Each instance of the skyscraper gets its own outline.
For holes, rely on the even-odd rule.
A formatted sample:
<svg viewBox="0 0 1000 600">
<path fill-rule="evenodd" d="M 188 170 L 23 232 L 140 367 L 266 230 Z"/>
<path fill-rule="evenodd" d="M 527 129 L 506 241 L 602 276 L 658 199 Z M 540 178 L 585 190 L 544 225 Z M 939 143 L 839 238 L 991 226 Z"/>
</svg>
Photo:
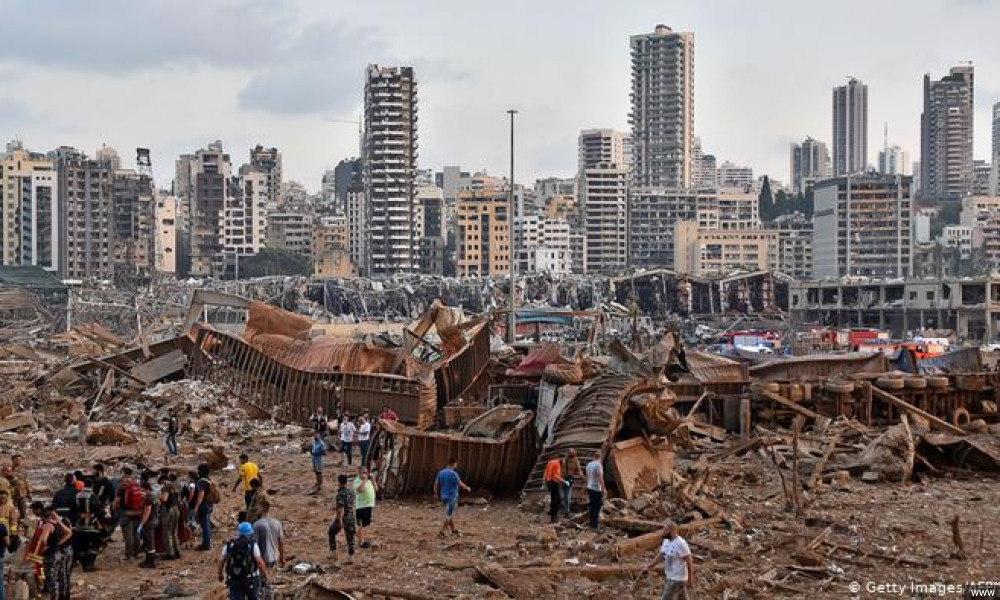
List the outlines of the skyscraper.
<svg viewBox="0 0 1000 600">
<path fill-rule="evenodd" d="M 1000 194 L 1000 102 L 993 104 L 992 121 L 992 140 L 991 163 L 990 194 L 995 196 Z"/>
<path fill-rule="evenodd" d="M 91 159 L 74 148 L 60 147 L 50 154 L 56 164 L 59 180 L 59 206 L 66 219 L 66 240 L 61 251 L 61 272 L 65 277 L 75 279 L 93 278 L 110 279 L 114 276 L 113 257 L 113 233 L 112 222 L 114 164 L 113 160 L 107 160 L 110 154 L 104 153 L 105 161 Z"/>
<path fill-rule="evenodd" d="M 583 228 L 586 239 L 584 270 L 588 273 L 609 273 L 620 272 L 627 264 L 627 216 L 628 162 L 626 158 L 627 134 L 609 129 L 590 129 L 581 132 L 579 138 L 579 194 Z"/>
<path fill-rule="evenodd" d="M 868 127 L 867 104 L 867 86 L 855 78 L 851 78 L 846 85 L 833 88 L 832 98 L 833 146 L 833 176 L 839 176 L 866 171 L 867 163 L 867 131 Z"/>
<path fill-rule="evenodd" d="M 807 136 L 801 143 L 791 143 L 790 148 L 790 184 L 794 194 L 804 193 L 815 182 L 830 177 L 830 156 L 826 144 Z"/>
<path fill-rule="evenodd" d="M 937 199 L 957 199 L 970 192 L 973 179 L 974 71 L 971 64 L 951 68 L 949 74 L 933 82 L 928 74 L 924 78 L 924 105 L 921 120 L 921 193 L 924 198 Z"/>
<path fill-rule="evenodd" d="M 632 75 L 630 121 L 634 146 L 633 184 L 637 186 L 664 188 L 687 188 L 693 184 L 694 99 L 694 34 L 689 32 L 676 32 L 664 25 L 657 25 L 652 33 L 630 36 Z"/>
<path fill-rule="evenodd" d="M 417 160 L 417 86 L 412 67 L 385 67 L 372 64 L 367 68 L 365 91 L 364 180 L 367 219 L 367 234 L 370 240 L 369 250 L 370 270 L 366 275 L 383 275 L 398 272 L 413 272 L 419 268 L 415 183 Z"/>
<path fill-rule="evenodd" d="M 879 151 L 878 166 L 879 173 L 890 175 L 910 175 L 910 165 L 908 153 L 898 146 L 887 146 Z"/>
<path fill-rule="evenodd" d="M 282 173 L 282 156 L 278 148 L 265 148 L 259 144 L 250 150 L 250 168 L 261 172 L 264 177 L 264 193 L 266 197 L 269 211 L 277 210 L 281 197 Z"/>
<path fill-rule="evenodd" d="M 61 268 L 60 249 L 64 235 L 63 217 L 59 202 L 58 177 L 52 161 L 43 154 L 26 151 L 18 140 L 7 145 L 7 150 L 0 158 L 0 264 L 11 266 L 16 265 L 36 265 L 51 271 L 57 271 Z"/>
</svg>

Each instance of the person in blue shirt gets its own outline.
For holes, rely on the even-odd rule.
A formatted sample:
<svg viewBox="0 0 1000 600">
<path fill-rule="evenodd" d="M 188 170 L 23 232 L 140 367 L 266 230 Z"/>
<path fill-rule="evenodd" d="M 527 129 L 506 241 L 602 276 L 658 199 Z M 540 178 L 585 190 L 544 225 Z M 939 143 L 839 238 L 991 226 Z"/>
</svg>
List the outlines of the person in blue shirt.
<svg viewBox="0 0 1000 600">
<path fill-rule="evenodd" d="M 315 485 L 312 494 L 316 495 L 320 493 L 323 483 L 323 472 L 324 468 L 323 461 L 323 457 L 326 451 L 326 446 L 321 433 L 317 431 L 314 434 L 314 438 L 312 442 L 310 452 L 312 459 L 312 465 L 315 478 Z"/>
<path fill-rule="evenodd" d="M 434 485 L 434 494 L 441 499 L 445 509 L 445 518 L 438 536 L 444 538 L 449 530 L 453 534 L 459 533 L 454 524 L 454 514 L 457 507 L 460 489 L 470 493 L 472 489 L 462 481 L 456 470 L 458 465 L 457 459 L 451 458 L 445 468 L 438 472 Z"/>
</svg>

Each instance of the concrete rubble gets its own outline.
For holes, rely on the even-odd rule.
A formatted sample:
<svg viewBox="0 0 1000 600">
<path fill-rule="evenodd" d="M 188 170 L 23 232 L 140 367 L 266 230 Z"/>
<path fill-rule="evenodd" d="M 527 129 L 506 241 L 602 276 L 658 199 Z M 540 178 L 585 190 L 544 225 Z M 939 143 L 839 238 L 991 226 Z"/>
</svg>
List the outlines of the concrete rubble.
<svg viewBox="0 0 1000 600">
<path fill-rule="evenodd" d="M 517 284 L 524 320 L 513 345 L 502 342 L 506 282 L 412 276 L 387 281 L 268 278 L 231 288 L 178 286 L 145 304 L 133 298 L 135 327 L 124 317 L 101 319 L 97 305 L 126 302 L 113 288 L 87 291 L 92 318 L 59 333 L 30 328 L 45 315 L 21 315 L 0 345 L 0 451 L 30 453 L 29 480 L 37 498 L 50 496 L 62 472 L 95 462 L 185 469 L 206 461 L 228 485 L 239 452 L 252 452 L 295 545 L 295 559 L 279 572 L 275 588 L 286 598 L 658 597 L 657 583 L 640 572 L 661 541 L 662 522 L 676 520 L 696 555 L 699 597 L 842 597 L 848 584 L 886 576 L 912 581 L 976 581 L 1000 573 L 995 524 L 1000 516 L 1000 376 L 985 366 L 977 350 L 931 358 L 864 353 L 722 357 L 693 342 L 720 324 L 717 317 L 740 306 L 779 312 L 788 283 L 766 273 L 708 282 L 657 271 L 613 280 L 531 277 Z M 308 416 L 319 405 L 331 415 L 393 409 L 399 420 L 378 421 L 370 455 L 381 493 L 376 548 L 357 566 L 330 563 L 323 537 L 332 499 L 306 496 Z M 191 560 L 174 569 L 112 577 L 118 558 L 107 557 L 108 570 L 81 575 L 77 597 L 219 597 L 210 560 Z M 586 528 L 584 486 L 574 485 L 572 516 L 552 525 L 540 521 L 548 497 L 542 476 L 546 463 L 573 448 L 582 462 L 602 460 L 609 490 L 599 531 Z M 428 497 L 435 471 L 457 456 L 463 478 L 473 488 L 460 515 L 466 535 L 437 541 Z M 181 458 L 169 463 L 161 446 L 168 416 L 182 417 Z M 234 495 L 213 518 L 228 533 L 241 500 Z M 378 321 L 373 329 L 326 329 L 352 321 Z M 84 414 L 89 422 L 86 440 L 77 439 Z"/>
</svg>

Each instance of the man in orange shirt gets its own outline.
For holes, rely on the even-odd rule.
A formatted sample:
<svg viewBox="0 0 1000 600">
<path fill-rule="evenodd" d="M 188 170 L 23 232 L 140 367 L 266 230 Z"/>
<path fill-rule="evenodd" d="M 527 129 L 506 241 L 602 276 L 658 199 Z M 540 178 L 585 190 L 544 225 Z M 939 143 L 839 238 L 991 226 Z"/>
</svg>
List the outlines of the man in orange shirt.
<svg viewBox="0 0 1000 600">
<path fill-rule="evenodd" d="M 544 480 L 547 488 L 550 494 L 550 506 L 549 510 L 550 520 L 553 523 L 557 522 L 557 516 L 561 506 L 562 488 L 566 486 L 566 481 L 562 475 L 562 463 L 565 457 L 562 455 L 557 455 L 547 462 L 544 474 Z"/>
</svg>

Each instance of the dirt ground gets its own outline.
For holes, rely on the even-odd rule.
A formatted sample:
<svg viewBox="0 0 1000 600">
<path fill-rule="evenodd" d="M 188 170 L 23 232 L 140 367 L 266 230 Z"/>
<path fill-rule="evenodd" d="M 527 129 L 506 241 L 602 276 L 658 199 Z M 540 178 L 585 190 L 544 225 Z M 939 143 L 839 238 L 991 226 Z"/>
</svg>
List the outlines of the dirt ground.
<svg viewBox="0 0 1000 600">
<path fill-rule="evenodd" d="M 706 484 L 716 502 L 738 517 L 738 526 L 707 527 L 687 536 L 696 557 L 696 598 L 789 597 L 839 598 L 918 597 L 962 597 L 958 594 L 878 592 L 874 585 L 950 584 L 1000 579 L 1000 481 L 993 479 L 928 479 L 905 485 L 890 483 L 866 484 L 854 478 L 847 490 L 826 489 L 797 517 L 787 509 L 774 469 L 759 454 L 730 458 L 715 468 Z M 332 515 L 335 475 L 343 470 L 332 456 L 327 460 L 326 487 L 320 496 L 309 496 L 312 480 L 308 456 L 297 449 L 301 436 L 277 444 L 273 435 L 259 442 L 239 434 L 226 447 L 231 462 L 244 450 L 261 466 L 273 504 L 272 514 L 283 522 L 287 538 L 288 567 L 277 574 L 276 586 L 290 597 L 333 598 L 314 587 L 309 593 L 299 590 L 311 576 L 324 586 L 355 590 L 354 597 L 365 598 L 364 589 L 395 590 L 411 598 L 505 598 L 510 596 L 479 576 L 474 566 L 492 562 L 514 569 L 515 581 L 555 598 L 659 598 L 660 574 L 636 581 L 633 573 L 597 580 L 546 573 L 540 567 L 576 568 L 591 565 L 639 565 L 650 559 L 651 551 L 617 561 L 610 550 L 627 535 L 611 527 L 595 533 L 567 520 L 551 527 L 546 515 L 523 513 L 512 498 L 461 506 L 456 519 L 462 535 L 441 540 L 436 536 L 442 513 L 430 497 L 380 501 L 375 511 L 374 548 L 359 550 L 351 564 L 334 561 L 327 547 L 326 531 Z M 181 561 L 161 562 L 155 570 L 140 569 L 137 561 L 124 562 L 120 533 L 98 560 L 98 572 L 73 571 L 74 598 L 119 598 L 226 597 L 215 576 L 220 544 L 234 534 L 242 493 L 228 489 L 236 477 L 232 470 L 215 473 L 216 480 L 226 486 L 213 518 L 217 525 L 211 554 L 185 549 Z M 28 474 L 38 498 L 59 484 L 61 473 L 91 464 L 71 445 L 27 455 Z M 804 541 L 813 540 L 828 528 L 825 539 L 839 545 L 814 566 L 792 558 Z M 949 522 L 959 516 L 965 558 L 958 557 Z M 183 443 L 181 464 L 195 464 L 191 443 Z M 143 440 L 147 452 L 159 453 L 158 439 Z M 310 564 L 313 574 L 294 573 L 291 565 Z M 149 457 L 150 467 L 162 464 L 162 456 Z M 852 581 L 860 586 L 858 594 L 850 593 Z"/>
</svg>

